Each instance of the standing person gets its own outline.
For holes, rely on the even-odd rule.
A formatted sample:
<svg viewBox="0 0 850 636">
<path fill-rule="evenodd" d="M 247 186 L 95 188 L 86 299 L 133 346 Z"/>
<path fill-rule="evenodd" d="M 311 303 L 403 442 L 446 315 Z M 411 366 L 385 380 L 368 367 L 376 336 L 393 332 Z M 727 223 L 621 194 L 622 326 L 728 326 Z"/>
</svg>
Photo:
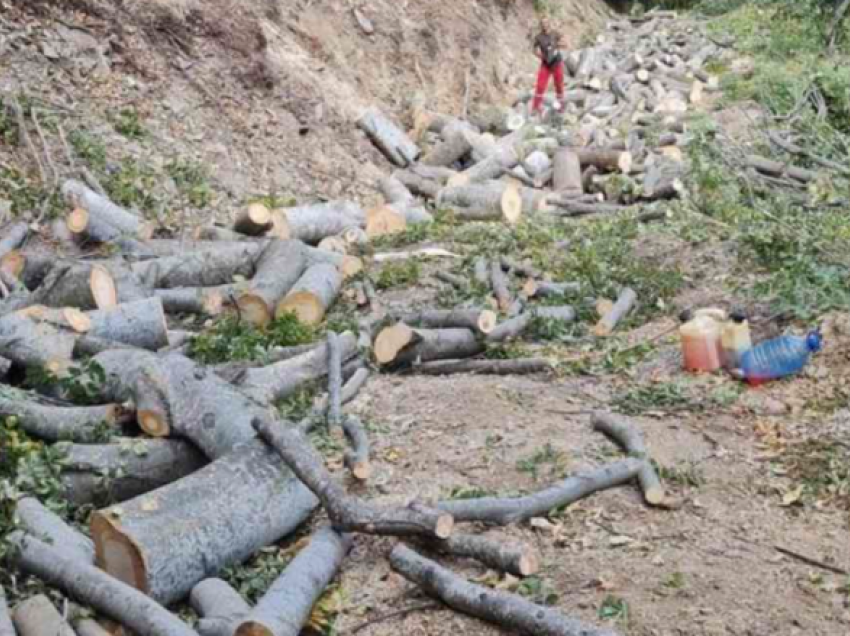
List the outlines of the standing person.
<svg viewBox="0 0 850 636">
<path fill-rule="evenodd" d="M 534 40 L 533 50 L 535 55 L 541 62 L 539 69 L 532 107 L 532 114 L 541 114 L 543 100 L 549 83 L 550 77 L 554 76 L 554 80 L 558 102 L 559 102 L 558 111 L 563 111 L 564 87 L 564 60 L 561 49 L 564 45 L 563 35 L 551 29 L 551 24 L 547 16 L 540 19 L 540 32 Z"/>
</svg>

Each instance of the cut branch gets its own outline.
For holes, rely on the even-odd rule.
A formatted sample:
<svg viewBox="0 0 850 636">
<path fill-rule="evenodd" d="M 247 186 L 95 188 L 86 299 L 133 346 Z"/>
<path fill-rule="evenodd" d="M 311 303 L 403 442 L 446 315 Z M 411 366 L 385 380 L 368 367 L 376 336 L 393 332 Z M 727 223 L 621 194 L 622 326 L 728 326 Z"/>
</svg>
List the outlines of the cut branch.
<svg viewBox="0 0 850 636">
<path fill-rule="evenodd" d="M 359 418 L 349 415 L 343 419 L 343 429 L 351 447 L 344 455 L 345 464 L 355 478 L 362 481 L 369 479 L 372 471 L 369 457 L 370 453 L 370 446 L 368 436 Z"/>
<path fill-rule="evenodd" d="M 417 312 L 396 315 L 397 320 L 412 326 L 433 329 L 464 328 L 485 334 L 489 333 L 495 326 L 498 317 L 493 311 L 485 309 L 453 309 L 449 310 L 425 310 Z"/>
<path fill-rule="evenodd" d="M 417 374 L 438 376 L 453 374 L 510 375 L 524 375 L 548 372 L 554 368 L 552 362 L 544 358 L 520 358 L 518 359 L 496 360 L 446 360 L 424 363 L 411 368 L 410 372 Z"/>
<path fill-rule="evenodd" d="M 70 625 L 45 595 L 39 594 L 20 603 L 15 609 L 13 617 L 15 626 L 20 636 L 77 636 L 75 632 Z"/>
<path fill-rule="evenodd" d="M 91 329 L 87 332 L 90 337 L 124 344 L 153 351 L 166 347 L 169 343 L 167 323 L 162 299 L 155 297 L 134 302 L 124 303 L 110 308 L 88 313 L 87 317 L 91 320 Z"/>
<path fill-rule="evenodd" d="M 198 630 L 201 636 L 233 636 L 240 620 L 251 611 L 250 605 L 227 583 L 221 579 L 215 578 L 210 578 L 202 581 L 193 588 L 190 595 L 190 603 L 192 607 L 202 618 L 198 625 Z"/>
<path fill-rule="evenodd" d="M 372 141 L 391 162 L 400 167 L 406 167 L 416 161 L 421 151 L 396 124 L 376 108 L 370 108 L 364 112 L 357 121 L 358 127 L 362 129 Z"/>
<path fill-rule="evenodd" d="M 252 324 L 264 326 L 272 321 L 278 303 L 294 286 L 306 269 L 306 258 L 299 242 L 274 240 L 269 243 L 257 259 L 256 273 L 251 281 L 250 288 L 239 296 L 237 303 L 242 317 Z"/>
<path fill-rule="evenodd" d="M 308 268 L 297 281 L 286 296 L 278 302 L 274 316 L 279 317 L 288 312 L 294 313 L 300 321 L 313 325 L 320 323 L 338 295 L 343 281 L 343 274 L 333 264 L 318 264 Z"/>
<path fill-rule="evenodd" d="M 393 364 L 399 365 L 440 359 L 470 357 L 483 351 L 483 344 L 478 341 L 474 333 L 468 329 L 445 329 L 437 330 L 413 329 L 404 323 L 400 322 L 382 330 L 376 338 L 374 352 L 376 360 L 382 365 Z"/>
<path fill-rule="evenodd" d="M 473 559 L 498 570 L 522 577 L 530 576 L 537 573 L 540 567 L 539 555 L 532 548 L 519 544 L 507 544 L 503 541 L 475 535 L 461 535 L 455 534 L 443 541 L 431 540 L 425 545 L 453 556 Z"/>
<path fill-rule="evenodd" d="M 594 334 L 601 337 L 610 335 L 614 330 L 619 322 L 630 312 L 637 300 L 637 295 L 635 291 L 629 288 L 626 288 L 621 291 L 617 301 L 613 306 L 600 320 L 594 328 Z"/>
<path fill-rule="evenodd" d="M 88 564 L 94 564 L 95 552 L 94 545 L 90 539 L 64 522 L 59 516 L 49 510 L 36 499 L 28 497 L 18 501 L 15 512 L 21 528 L 34 537 L 49 544 L 77 563 Z"/>
</svg>

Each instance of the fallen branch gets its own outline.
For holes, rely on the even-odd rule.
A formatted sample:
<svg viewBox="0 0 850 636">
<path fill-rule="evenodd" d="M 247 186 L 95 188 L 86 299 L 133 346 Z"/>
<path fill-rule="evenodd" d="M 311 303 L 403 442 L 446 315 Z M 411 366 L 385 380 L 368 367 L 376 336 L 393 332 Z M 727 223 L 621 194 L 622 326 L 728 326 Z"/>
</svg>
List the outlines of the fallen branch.
<svg viewBox="0 0 850 636">
<path fill-rule="evenodd" d="M 375 341 L 374 354 L 377 361 L 383 365 L 401 365 L 432 360 L 473 356 L 483 351 L 483 344 L 479 342 L 474 333 L 468 329 L 441 329 L 437 330 L 413 329 L 401 321 L 380 331 Z"/>
<path fill-rule="evenodd" d="M 594 335 L 602 337 L 610 335 L 614 330 L 619 322 L 630 312 L 637 300 L 637 295 L 635 291 L 629 288 L 626 288 L 621 291 L 617 301 L 607 313 L 602 317 L 594 328 Z"/>
<path fill-rule="evenodd" d="M 312 536 L 308 545 L 302 549 L 260 599 L 254 609 L 250 611 L 238 625 L 233 636 L 298 636 L 311 613 L 313 607 L 339 569 L 351 546 L 351 535 L 339 534 L 328 526 L 320 529 Z"/>
<path fill-rule="evenodd" d="M 395 317 L 398 320 L 412 326 L 433 329 L 463 328 L 485 334 L 491 332 L 497 322 L 497 316 L 493 311 L 485 309 L 453 309 L 451 310 L 424 310 L 419 312 L 400 314 Z"/>
<path fill-rule="evenodd" d="M 327 338 L 328 372 L 328 394 L 327 423 L 328 429 L 331 434 L 340 437 L 342 432 L 342 370 L 343 357 L 342 346 L 338 336 L 334 331 L 328 331 Z"/>
<path fill-rule="evenodd" d="M 0 586 L 0 636 L 17 636 L 12 622 L 11 617 L 4 590 L 2 586 Z"/>
<path fill-rule="evenodd" d="M 497 625 L 512 632 L 537 636 L 617 636 L 611 630 L 594 627 L 576 620 L 567 618 L 552 609 L 538 605 L 512 594 L 473 584 L 434 562 L 423 557 L 406 546 L 399 544 L 393 550 L 390 556 L 390 562 L 393 569 L 410 581 L 420 586 L 428 595 L 439 599 L 454 609 Z"/>
<path fill-rule="evenodd" d="M 210 578 L 202 581 L 193 588 L 190 595 L 190 604 L 197 614 L 202 617 L 198 624 L 198 632 L 203 636 L 233 636 L 240 620 L 251 611 L 250 605 L 226 582 L 217 578 Z"/>
<path fill-rule="evenodd" d="M 39 594 L 23 601 L 16 606 L 13 616 L 14 625 L 20 636 L 77 636 L 68 622 L 45 595 Z"/>
<path fill-rule="evenodd" d="M 635 478 L 643 467 L 643 462 L 631 458 L 570 477 L 546 489 L 527 496 L 515 498 L 498 498 L 490 497 L 475 499 L 442 501 L 437 504 L 438 509 L 449 513 L 458 521 L 478 521 L 504 525 L 523 521 L 533 517 L 545 515 L 554 509 L 569 505 L 595 492 L 625 483 Z"/>
<path fill-rule="evenodd" d="M 513 301 L 508 284 L 508 281 L 502 268 L 501 262 L 497 259 L 491 261 L 490 281 L 492 289 L 498 304 L 499 309 L 505 313 L 511 306 Z"/>
<path fill-rule="evenodd" d="M 351 448 L 345 452 L 344 459 L 345 465 L 356 479 L 363 481 L 368 480 L 372 472 L 369 456 L 370 452 L 370 446 L 368 436 L 359 418 L 349 415 L 343 419 L 342 426 Z"/>
<path fill-rule="evenodd" d="M 257 257 L 256 272 L 251 281 L 249 289 L 239 296 L 237 302 L 241 316 L 251 324 L 265 326 L 272 321 L 278 304 L 295 285 L 306 269 L 306 259 L 300 243 L 296 241 L 288 241 L 272 240 Z"/>
<path fill-rule="evenodd" d="M 812 566 L 844 576 L 850 575 L 850 571 L 846 569 L 831 565 L 824 562 L 791 550 L 779 545 L 775 545 L 773 549 L 785 555 Z"/>
<path fill-rule="evenodd" d="M 146 299 L 117 305 L 113 307 L 88 313 L 87 317 L 91 322 L 91 327 L 86 334 L 90 337 L 115 342 L 153 351 L 158 350 L 169 345 L 168 328 L 162 298 L 154 297 Z"/>
<path fill-rule="evenodd" d="M 389 508 L 377 506 L 346 494 L 325 469 L 323 459 L 298 431 L 288 429 L 280 423 L 259 419 L 255 419 L 254 426 L 259 435 L 277 451 L 299 479 L 320 499 L 333 523 L 335 529 L 340 532 L 359 532 L 368 534 L 409 535 L 421 535 L 445 538 L 451 534 L 453 523 L 452 516 L 415 504 L 404 508 L 398 507 Z"/>
<path fill-rule="evenodd" d="M 80 564 L 93 564 L 95 559 L 95 549 L 91 540 L 80 532 L 72 528 L 57 515 L 49 510 L 35 498 L 27 497 L 18 501 L 15 510 L 15 514 L 21 528 L 34 538 L 47 542 L 57 550 L 61 551 L 68 559 Z"/>
<path fill-rule="evenodd" d="M 491 360 L 487 359 L 479 360 L 444 360 L 425 363 L 410 368 L 409 372 L 420 375 L 428 375 L 437 376 L 453 374 L 508 375 L 521 375 L 541 373 L 551 371 L 554 367 L 550 361 L 544 358 L 523 358 L 521 359 Z"/>
<path fill-rule="evenodd" d="M 607 413 L 599 412 L 594 412 L 592 416 L 592 423 L 594 430 L 601 432 L 624 449 L 629 456 L 643 460 L 644 464 L 638 475 L 639 480 L 646 502 L 655 506 L 663 504 L 666 498 L 663 486 L 650 460 L 642 434 L 635 424 L 624 418 Z"/>
<path fill-rule="evenodd" d="M 425 545 L 456 557 L 471 558 L 498 570 L 522 577 L 530 576 L 537 573 L 540 567 L 539 555 L 532 549 L 520 544 L 503 543 L 503 541 L 475 535 L 459 535 L 455 534 L 444 540 L 430 540 Z"/>
</svg>

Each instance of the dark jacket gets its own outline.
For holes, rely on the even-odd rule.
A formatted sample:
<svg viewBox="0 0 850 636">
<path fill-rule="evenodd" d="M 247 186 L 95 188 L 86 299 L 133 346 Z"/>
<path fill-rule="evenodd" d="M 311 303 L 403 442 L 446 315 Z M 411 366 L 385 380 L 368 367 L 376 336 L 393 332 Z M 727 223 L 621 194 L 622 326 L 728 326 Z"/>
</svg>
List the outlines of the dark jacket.
<svg viewBox="0 0 850 636">
<path fill-rule="evenodd" d="M 538 34 L 534 41 L 534 50 L 540 50 L 542 54 L 542 61 L 547 67 L 551 68 L 563 61 L 563 57 L 562 53 L 558 47 L 558 43 L 560 39 L 560 35 L 556 32 L 550 31 L 551 32 Z"/>
</svg>

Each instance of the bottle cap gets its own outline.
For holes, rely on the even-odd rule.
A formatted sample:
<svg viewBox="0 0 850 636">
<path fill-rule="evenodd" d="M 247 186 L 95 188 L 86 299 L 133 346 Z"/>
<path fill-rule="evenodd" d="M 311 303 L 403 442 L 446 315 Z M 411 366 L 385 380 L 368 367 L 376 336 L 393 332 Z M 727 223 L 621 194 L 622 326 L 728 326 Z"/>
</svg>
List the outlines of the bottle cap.
<svg viewBox="0 0 850 636">
<path fill-rule="evenodd" d="M 730 314 L 731 320 L 739 324 L 744 322 L 747 320 L 747 316 L 744 310 L 739 308 L 735 308 Z"/>
<path fill-rule="evenodd" d="M 821 349 L 823 342 L 821 333 L 819 328 L 807 334 L 806 341 L 807 346 L 811 352 L 817 352 Z"/>
<path fill-rule="evenodd" d="M 693 311 L 690 309 L 684 309 L 679 315 L 679 319 L 681 323 L 686 323 L 690 321 L 693 317 Z"/>
</svg>

